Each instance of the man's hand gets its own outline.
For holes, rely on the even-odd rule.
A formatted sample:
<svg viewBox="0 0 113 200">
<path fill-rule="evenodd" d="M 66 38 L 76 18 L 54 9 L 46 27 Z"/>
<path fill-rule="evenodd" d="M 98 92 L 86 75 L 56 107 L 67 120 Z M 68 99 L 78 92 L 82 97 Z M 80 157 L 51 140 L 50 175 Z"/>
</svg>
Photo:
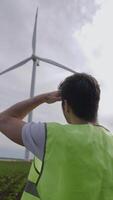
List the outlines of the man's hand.
<svg viewBox="0 0 113 200">
<path fill-rule="evenodd" d="M 58 101 L 61 101 L 61 96 L 59 91 L 53 91 L 55 92 L 51 92 L 46 94 L 46 98 L 45 102 L 49 104 L 54 103 Z"/>
</svg>

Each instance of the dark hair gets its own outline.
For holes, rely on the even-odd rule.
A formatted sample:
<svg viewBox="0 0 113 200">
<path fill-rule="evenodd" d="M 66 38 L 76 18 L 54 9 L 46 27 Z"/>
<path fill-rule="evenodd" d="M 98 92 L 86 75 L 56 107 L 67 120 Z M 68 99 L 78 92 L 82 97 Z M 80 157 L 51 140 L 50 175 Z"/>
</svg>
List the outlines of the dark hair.
<svg viewBox="0 0 113 200">
<path fill-rule="evenodd" d="M 69 104 L 72 109 L 74 114 L 78 117 L 84 120 L 91 122 L 96 120 L 97 116 L 98 106 L 100 98 L 100 88 L 98 83 L 96 79 L 90 75 L 83 73 L 77 73 L 73 75 L 68 77 L 60 84 L 59 89 L 61 93 L 62 102 L 64 102 L 64 100 L 67 100 L 68 106 Z"/>
</svg>

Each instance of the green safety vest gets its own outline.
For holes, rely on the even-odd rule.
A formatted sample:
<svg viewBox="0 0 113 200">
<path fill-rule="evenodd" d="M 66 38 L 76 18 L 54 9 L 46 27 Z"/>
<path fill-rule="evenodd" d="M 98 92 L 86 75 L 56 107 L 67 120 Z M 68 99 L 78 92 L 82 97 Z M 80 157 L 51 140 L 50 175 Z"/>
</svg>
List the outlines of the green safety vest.
<svg viewBox="0 0 113 200">
<path fill-rule="evenodd" d="M 23 195 L 22 200 L 39 200 L 37 199 L 46 200 L 113 200 L 113 136 L 104 128 L 99 126 L 95 126 L 90 124 L 78 125 L 70 124 L 66 125 L 62 125 L 57 123 L 47 123 L 47 136 L 45 148 L 45 153 L 42 165 L 42 168 L 40 164 L 40 170 L 34 174 L 34 170 L 33 163 L 30 173 L 29 180 L 27 184 L 28 186 Z M 40 161 L 35 158 L 35 162 Z M 34 166 L 38 169 L 38 166 Z"/>
</svg>

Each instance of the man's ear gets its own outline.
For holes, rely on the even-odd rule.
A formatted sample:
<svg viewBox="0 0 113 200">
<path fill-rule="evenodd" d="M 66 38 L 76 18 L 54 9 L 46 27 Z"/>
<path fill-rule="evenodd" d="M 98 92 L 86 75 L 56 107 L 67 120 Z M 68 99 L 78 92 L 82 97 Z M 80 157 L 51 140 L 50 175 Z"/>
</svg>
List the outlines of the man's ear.
<svg viewBox="0 0 113 200">
<path fill-rule="evenodd" d="M 70 111 L 70 107 L 67 102 L 67 100 L 64 100 L 64 108 L 66 113 L 69 113 Z"/>
</svg>

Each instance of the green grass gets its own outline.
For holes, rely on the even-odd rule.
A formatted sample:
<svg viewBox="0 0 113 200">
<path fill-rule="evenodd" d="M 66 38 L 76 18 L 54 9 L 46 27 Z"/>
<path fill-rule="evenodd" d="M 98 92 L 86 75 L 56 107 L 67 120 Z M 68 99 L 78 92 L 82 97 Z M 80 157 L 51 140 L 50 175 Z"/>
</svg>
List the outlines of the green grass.
<svg viewBox="0 0 113 200">
<path fill-rule="evenodd" d="M 29 171 L 31 163 L 22 161 L 0 161 L 0 200 L 19 200 L 20 198 L 25 185 Z"/>
</svg>

